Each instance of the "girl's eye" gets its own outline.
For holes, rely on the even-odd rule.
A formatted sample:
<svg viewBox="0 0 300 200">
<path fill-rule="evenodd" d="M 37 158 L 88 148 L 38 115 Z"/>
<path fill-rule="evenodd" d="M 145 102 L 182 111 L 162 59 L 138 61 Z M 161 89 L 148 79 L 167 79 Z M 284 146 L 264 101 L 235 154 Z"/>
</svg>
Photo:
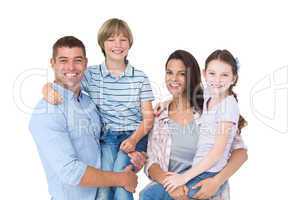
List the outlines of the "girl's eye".
<svg viewBox="0 0 300 200">
<path fill-rule="evenodd" d="M 225 77 L 228 77 L 228 74 L 224 74 L 221 76 Z"/>
<path fill-rule="evenodd" d="M 213 72 L 209 72 L 209 75 L 214 75 L 216 73 Z"/>
</svg>

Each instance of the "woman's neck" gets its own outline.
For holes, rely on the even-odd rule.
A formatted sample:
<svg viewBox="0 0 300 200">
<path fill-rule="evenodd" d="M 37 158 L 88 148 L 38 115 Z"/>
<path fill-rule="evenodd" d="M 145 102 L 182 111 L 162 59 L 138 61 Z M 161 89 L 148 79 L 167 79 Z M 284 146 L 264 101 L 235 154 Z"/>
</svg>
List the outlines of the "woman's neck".
<svg viewBox="0 0 300 200">
<path fill-rule="evenodd" d="M 173 97 L 173 99 L 171 103 L 170 108 L 172 111 L 183 112 L 187 111 L 191 109 L 191 107 L 190 103 L 186 97 L 181 96 L 179 97 Z"/>
<path fill-rule="evenodd" d="M 105 62 L 106 65 L 109 72 L 116 76 L 118 76 L 125 71 L 126 67 L 126 65 L 124 61 L 125 60 L 121 60 L 119 61 L 106 59 Z"/>
</svg>

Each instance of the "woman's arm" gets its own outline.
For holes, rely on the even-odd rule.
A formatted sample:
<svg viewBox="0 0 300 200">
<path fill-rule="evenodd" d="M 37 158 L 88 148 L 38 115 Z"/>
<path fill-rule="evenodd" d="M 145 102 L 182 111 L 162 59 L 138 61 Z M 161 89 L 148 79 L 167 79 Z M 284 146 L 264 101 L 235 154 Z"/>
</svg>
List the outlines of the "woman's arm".
<svg viewBox="0 0 300 200">
<path fill-rule="evenodd" d="M 246 162 L 248 158 L 247 151 L 246 149 L 241 148 L 232 151 L 231 155 L 227 164 L 217 175 L 211 178 L 206 179 L 198 183 L 194 186 L 195 188 L 200 187 L 202 188 L 198 192 L 194 197 L 198 199 L 207 199 L 215 194 L 221 185 L 225 183 L 233 174 L 237 172 L 240 167 Z"/>
</svg>

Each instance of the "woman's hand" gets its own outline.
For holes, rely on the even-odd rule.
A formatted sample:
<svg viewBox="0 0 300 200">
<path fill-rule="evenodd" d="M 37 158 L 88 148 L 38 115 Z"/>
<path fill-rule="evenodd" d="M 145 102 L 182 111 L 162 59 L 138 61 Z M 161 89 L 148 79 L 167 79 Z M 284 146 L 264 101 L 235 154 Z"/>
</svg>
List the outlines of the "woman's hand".
<svg viewBox="0 0 300 200">
<path fill-rule="evenodd" d="M 63 101 L 63 99 L 59 93 L 52 88 L 52 83 L 48 83 L 44 85 L 42 89 L 42 93 L 44 100 L 45 100 L 49 103 L 55 105 L 61 104 Z"/>
<path fill-rule="evenodd" d="M 135 151 L 136 146 L 137 142 L 133 139 L 129 137 L 130 138 L 128 138 L 121 143 L 120 148 L 123 151 L 127 153 L 129 153 Z"/>
<path fill-rule="evenodd" d="M 177 187 L 185 185 L 186 181 L 186 177 L 185 176 L 181 174 L 177 174 L 172 172 L 168 172 L 168 176 L 166 177 L 162 183 L 165 188 L 167 192 L 171 192 L 175 190 Z"/>
<path fill-rule="evenodd" d="M 199 199 L 207 199 L 214 195 L 218 190 L 220 187 L 222 183 L 215 178 L 216 177 L 210 177 L 212 178 L 208 178 L 202 181 L 201 181 L 193 186 L 192 189 L 195 189 L 201 187 L 201 188 L 194 196 L 194 198 Z"/>
<path fill-rule="evenodd" d="M 135 171 L 137 172 L 142 169 L 145 164 L 147 157 L 146 153 L 142 152 L 135 151 L 128 154 L 128 156 L 132 159 L 130 160 L 131 162 L 134 166 Z"/>
<path fill-rule="evenodd" d="M 177 187 L 174 191 L 170 192 L 169 191 L 169 195 L 173 198 L 171 199 L 180 200 L 187 200 L 189 199 L 187 195 L 188 193 L 188 189 L 186 185 L 182 185 L 184 186 Z"/>
</svg>

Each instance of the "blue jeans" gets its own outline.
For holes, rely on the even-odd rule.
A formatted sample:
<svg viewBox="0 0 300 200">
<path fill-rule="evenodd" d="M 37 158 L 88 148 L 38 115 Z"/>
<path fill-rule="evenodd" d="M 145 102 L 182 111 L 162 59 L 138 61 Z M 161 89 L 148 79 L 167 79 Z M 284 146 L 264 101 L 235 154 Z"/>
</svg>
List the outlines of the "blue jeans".
<svg viewBox="0 0 300 200">
<path fill-rule="evenodd" d="M 172 199 L 168 193 L 161 184 L 157 183 L 151 183 L 142 190 L 140 194 L 140 200 L 172 200 Z M 192 188 L 195 184 L 207 178 L 215 176 L 218 173 L 209 172 L 205 172 L 190 180 L 186 185 L 189 189 L 188 193 L 188 197 L 193 200 L 193 196 L 202 188 L 192 189 Z M 224 187 L 227 182 L 223 184 L 216 193 L 215 195 L 219 195 L 224 189 Z"/>
<path fill-rule="evenodd" d="M 102 170 L 107 171 L 119 172 L 123 171 L 125 167 L 131 164 L 129 156 L 124 152 L 120 148 L 120 144 L 126 139 L 132 135 L 132 131 L 125 131 L 119 132 L 113 131 L 107 130 L 109 131 L 104 132 L 100 140 L 102 152 Z M 117 187 L 113 188 L 109 187 L 102 190 L 100 195 L 102 200 L 133 200 L 133 194 L 127 191 L 121 187 Z M 148 136 L 146 135 L 137 143 L 136 148 L 137 151 L 144 151 L 146 152 L 148 140 Z"/>
</svg>

